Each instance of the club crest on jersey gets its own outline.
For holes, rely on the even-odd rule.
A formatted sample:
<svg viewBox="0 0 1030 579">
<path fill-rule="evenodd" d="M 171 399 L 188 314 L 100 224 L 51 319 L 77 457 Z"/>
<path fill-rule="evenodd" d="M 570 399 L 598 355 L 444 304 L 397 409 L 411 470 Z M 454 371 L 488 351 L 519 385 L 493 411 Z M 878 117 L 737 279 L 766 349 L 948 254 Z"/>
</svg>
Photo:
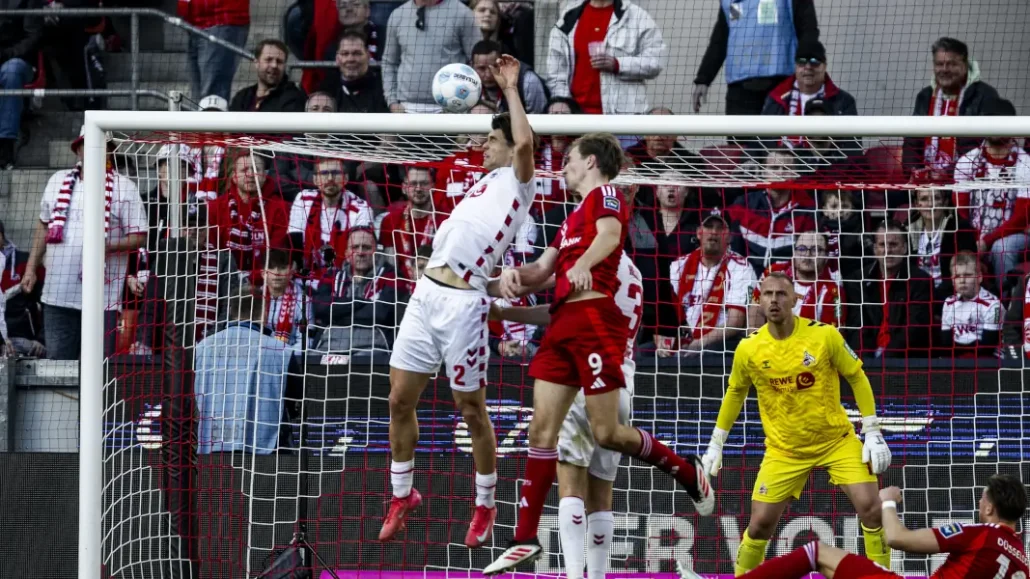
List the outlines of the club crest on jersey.
<svg viewBox="0 0 1030 579">
<path fill-rule="evenodd" d="M 606 195 L 603 199 L 603 207 L 610 210 L 615 211 L 620 211 L 621 207 L 621 204 L 618 198 L 614 196 L 608 196 Z"/>
<path fill-rule="evenodd" d="M 939 532 L 943 538 L 950 538 L 962 533 L 963 532 L 963 528 L 962 524 L 958 523 L 953 523 L 939 528 Z"/>
<path fill-rule="evenodd" d="M 807 367 L 812 365 L 816 363 L 817 361 L 814 356 L 813 356 L 806 350 L 804 352 L 802 364 Z"/>
<path fill-rule="evenodd" d="M 762 364 L 762 369 L 770 369 L 771 367 L 770 360 L 764 360 Z"/>
</svg>

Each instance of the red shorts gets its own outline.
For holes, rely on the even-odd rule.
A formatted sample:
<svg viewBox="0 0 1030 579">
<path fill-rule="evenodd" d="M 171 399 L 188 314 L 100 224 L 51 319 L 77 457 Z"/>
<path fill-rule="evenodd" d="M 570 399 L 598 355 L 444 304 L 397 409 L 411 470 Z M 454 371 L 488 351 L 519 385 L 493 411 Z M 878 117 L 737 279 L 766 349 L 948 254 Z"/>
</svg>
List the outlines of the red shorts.
<svg viewBox="0 0 1030 579">
<path fill-rule="evenodd" d="M 582 388 L 587 396 L 600 394 L 625 387 L 625 377 L 622 369 L 629 331 L 627 320 L 611 297 L 562 303 L 552 314 L 551 322 L 529 368 L 529 375 L 535 379 L 572 387 Z"/>
<path fill-rule="evenodd" d="M 848 554 L 840 562 L 834 575 L 835 579 L 903 579 L 901 575 L 896 574 L 884 568 L 865 557 L 853 554 Z"/>
</svg>

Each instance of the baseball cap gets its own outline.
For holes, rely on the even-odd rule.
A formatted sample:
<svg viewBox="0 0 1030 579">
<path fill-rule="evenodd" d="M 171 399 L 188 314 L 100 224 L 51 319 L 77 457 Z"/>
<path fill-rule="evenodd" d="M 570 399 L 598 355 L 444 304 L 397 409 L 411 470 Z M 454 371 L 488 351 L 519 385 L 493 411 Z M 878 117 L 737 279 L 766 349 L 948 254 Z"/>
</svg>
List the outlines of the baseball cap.
<svg viewBox="0 0 1030 579">
<path fill-rule="evenodd" d="M 796 60 L 805 60 L 814 59 L 821 63 L 826 63 L 826 52 L 822 43 L 817 40 L 812 40 L 806 39 L 798 44 L 796 51 Z"/>
<path fill-rule="evenodd" d="M 227 112 L 228 106 L 226 99 L 218 95 L 208 95 L 199 102 L 198 107 L 200 111 L 214 111 Z"/>
<path fill-rule="evenodd" d="M 830 111 L 824 99 L 820 98 L 813 98 L 806 103 L 804 111 L 804 115 L 820 114 L 827 115 Z"/>
<path fill-rule="evenodd" d="M 701 223 L 701 227 L 708 227 L 712 225 L 716 222 L 721 223 L 724 227 L 728 228 L 729 224 L 721 212 L 714 211 L 704 218 Z"/>
<path fill-rule="evenodd" d="M 84 124 L 80 129 L 79 133 L 77 138 L 71 142 L 70 147 L 71 151 L 77 153 L 77 149 L 81 147 L 84 142 Z M 105 132 L 105 139 L 107 140 L 109 151 L 111 146 L 112 133 L 108 131 L 109 132 Z"/>
<path fill-rule="evenodd" d="M 1017 116 L 1017 112 L 1014 105 L 1011 101 L 1001 98 L 990 98 L 983 104 L 982 116 L 997 116 L 1002 117 Z"/>
</svg>

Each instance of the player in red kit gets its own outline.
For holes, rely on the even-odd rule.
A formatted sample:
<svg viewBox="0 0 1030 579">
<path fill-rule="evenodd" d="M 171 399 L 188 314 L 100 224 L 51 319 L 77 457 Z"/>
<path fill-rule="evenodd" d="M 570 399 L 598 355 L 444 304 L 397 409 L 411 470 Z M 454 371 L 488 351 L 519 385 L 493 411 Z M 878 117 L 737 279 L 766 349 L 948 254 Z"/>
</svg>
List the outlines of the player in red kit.
<svg viewBox="0 0 1030 579">
<path fill-rule="evenodd" d="M 895 486 L 880 490 L 883 523 L 889 547 L 915 554 L 948 553 L 947 561 L 932 575 L 930 579 L 1025 579 L 1030 572 L 1022 538 L 1015 529 L 1026 512 L 1027 500 L 1025 488 L 1017 476 L 1006 474 L 990 476 L 977 506 L 980 524 L 953 523 L 939 528 L 912 530 L 905 528 L 898 516 L 897 507 L 902 501 L 902 491 Z M 801 579 L 816 570 L 828 579 L 902 579 L 901 575 L 896 574 L 865 558 L 822 543 L 812 542 L 788 554 L 769 561 L 743 575 L 739 579 Z M 701 576 L 690 571 L 680 570 L 681 579 L 697 579 Z"/>
<path fill-rule="evenodd" d="M 579 390 L 583 390 L 590 427 L 598 446 L 642 459 L 674 477 L 687 490 L 701 515 L 714 511 L 714 496 L 698 457 L 681 458 L 647 432 L 619 423 L 620 390 L 626 386 L 622 366 L 628 335 L 625 319 L 614 299 L 619 286 L 618 271 L 630 210 L 622 195 L 610 183 L 618 174 L 625 161 L 618 140 L 610 134 L 592 134 L 581 137 L 570 147 L 563 173 L 568 187 L 582 196 L 582 202 L 566 221 L 552 243 L 538 261 L 520 268 L 504 270 L 499 284 L 502 296 L 510 299 L 528 287 L 538 287 L 555 275 L 555 297 L 551 309 L 551 324 L 529 369 L 534 381 L 534 415 L 528 429 L 529 450 L 523 477 L 517 524 L 511 545 L 482 573 L 493 575 L 513 570 L 516 566 L 537 559 L 542 551 L 537 535 L 543 506 L 557 473 L 559 430 Z"/>
</svg>

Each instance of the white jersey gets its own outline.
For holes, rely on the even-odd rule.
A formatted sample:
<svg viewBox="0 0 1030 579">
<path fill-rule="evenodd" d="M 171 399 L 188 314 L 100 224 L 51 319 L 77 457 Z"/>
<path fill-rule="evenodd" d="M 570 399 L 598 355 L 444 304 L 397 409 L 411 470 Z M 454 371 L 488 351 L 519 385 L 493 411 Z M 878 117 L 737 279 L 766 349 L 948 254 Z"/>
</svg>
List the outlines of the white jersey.
<svg viewBox="0 0 1030 579">
<path fill-rule="evenodd" d="M 635 344 L 642 315 L 642 297 L 643 291 L 641 273 L 627 254 L 623 252 L 619 263 L 618 272 L 619 287 L 614 297 L 614 301 L 628 321 L 629 333 L 622 367 L 626 380 L 626 387 L 631 393 L 633 390 L 633 378 L 635 370 Z"/>
<path fill-rule="evenodd" d="M 952 333 L 955 345 L 969 346 L 977 344 L 982 338 L 985 331 L 992 332 L 1000 332 L 1002 321 L 1002 308 L 1000 300 L 986 289 L 981 288 L 979 294 L 973 299 L 967 300 L 955 295 L 946 299 L 942 311 L 942 321 L 941 328 L 944 333 Z"/>
<path fill-rule="evenodd" d="M 426 267 L 448 266 L 474 288 L 485 292 L 487 283 L 497 264 L 520 229 L 527 215 L 535 195 L 535 182 L 519 183 L 513 167 L 504 167 L 490 172 L 471 188 L 440 227 L 433 241 L 433 253 Z"/>
<path fill-rule="evenodd" d="M 329 243 L 333 230 L 347 231 L 355 227 L 372 227 L 374 223 L 373 211 L 365 201 L 356 195 L 346 190 L 342 190 L 340 194 L 340 203 L 337 207 L 322 206 L 320 230 L 322 239 L 315 243 Z M 306 233 L 310 212 L 316 199 L 321 193 L 317 190 L 304 190 L 297 195 L 293 202 L 290 213 L 288 233 Z"/>
</svg>

